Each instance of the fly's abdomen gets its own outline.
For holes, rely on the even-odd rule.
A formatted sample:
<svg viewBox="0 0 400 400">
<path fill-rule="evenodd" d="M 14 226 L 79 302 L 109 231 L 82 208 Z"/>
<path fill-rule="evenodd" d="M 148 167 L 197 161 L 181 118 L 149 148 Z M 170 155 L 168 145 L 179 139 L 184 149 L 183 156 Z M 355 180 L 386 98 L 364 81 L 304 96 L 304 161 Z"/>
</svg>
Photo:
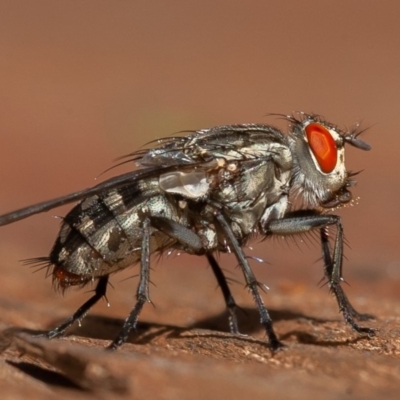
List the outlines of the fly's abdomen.
<svg viewBox="0 0 400 400">
<path fill-rule="evenodd" d="M 141 182 L 134 186 L 129 186 L 113 190 L 101 195 L 92 196 L 75 206 L 68 215 L 64 218 L 60 232 L 51 252 L 49 262 L 54 265 L 53 278 L 58 287 L 65 288 L 75 285 L 83 285 L 102 276 L 109 275 L 139 262 L 141 257 L 142 235 L 142 221 L 145 215 L 161 216 L 181 222 L 175 203 L 161 194 L 158 184 L 158 180 L 149 180 Z M 173 240 L 160 232 L 153 231 L 150 240 L 150 249 L 151 253 L 169 248 L 175 244 Z"/>
<path fill-rule="evenodd" d="M 138 215 L 135 211 L 135 207 L 128 209 L 122 204 L 118 205 L 120 214 L 108 203 L 106 197 L 94 196 L 77 205 L 64 219 L 59 236 L 50 254 L 50 261 L 54 266 L 53 276 L 61 287 L 84 284 L 91 280 L 101 276 L 107 275 L 136 262 L 140 259 L 140 234 L 141 230 Z M 125 212 L 120 212 L 123 207 Z"/>
</svg>

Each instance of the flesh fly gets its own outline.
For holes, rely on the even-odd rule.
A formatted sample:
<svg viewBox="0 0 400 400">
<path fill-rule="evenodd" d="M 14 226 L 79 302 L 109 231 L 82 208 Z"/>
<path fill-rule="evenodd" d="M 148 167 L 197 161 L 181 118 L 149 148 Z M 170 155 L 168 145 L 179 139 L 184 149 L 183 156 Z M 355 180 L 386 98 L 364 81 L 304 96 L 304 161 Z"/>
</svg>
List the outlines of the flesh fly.
<svg viewBox="0 0 400 400">
<path fill-rule="evenodd" d="M 369 319 L 369 315 L 358 313 L 349 302 L 341 286 L 343 257 L 343 230 L 340 217 L 332 214 L 332 210 L 350 202 L 354 175 L 345 169 L 345 146 L 350 145 L 362 150 L 370 150 L 370 146 L 358 138 L 360 130 L 343 130 L 318 116 L 299 113 L 291 116 L 282 116 L 289 122 L 287 134 L 270 125 L 252 124 L 221 126 L 190 132 L 185 136 L 170 137 L 157 141 L 154 147 L 135 152 L 127 156 L 126 162 L 134 162 L 138 168 L 131 172 L 111 178 L 96 186 L 0 216 L 0 225 L 5 225 L 68 203 L 79 201 L 63 219 L 59 234 L 49 256 L 29 260 L 33 263 L 47 265 L 50 269 L 55 286 L 63 290 L 73 286 L 81 287 L 96 280 L 97 285 L 93 296 L 62 324 L 46 334 L 49 339 L 61 335 L 75 322 L 82 319 L 93 305 L 105 296 L 110 275 L 135 264 L 140 264 L 140 275 L 136 295 L 136 304 L 125 321 L 120 332 L 108 348 L 115 349 L 126 341 L 130 330 L 135 329 L 141 311 L 145 303 L 150 301 L 149 291 L 150 257 L 154 253 L 173 250 L 206 257 L 221 288 L 229 314 L 230 328 L 233 333 L 239 332 L 236 314 L 237 307 L 225 277 L 215 257 L 218 252 L 231 252 L 236 258 L 259 313 L 272 350 L 276 350 L 282 345 L 274 331 L 272 321 L 260 293 L 262 286 L 253 273 L 243 249 L 248 240 L 256 235 L 267 237 L 273 235 L 283 236 L 318 231 L 320 237 L 325 278 L 346 321 L 356 332 L 373 336 L 374 329 L 358 325 L 357 320 Z M 331 245 L 328 236 L 328 226 L 336 226 L 336 235 Z"/>
</svg>

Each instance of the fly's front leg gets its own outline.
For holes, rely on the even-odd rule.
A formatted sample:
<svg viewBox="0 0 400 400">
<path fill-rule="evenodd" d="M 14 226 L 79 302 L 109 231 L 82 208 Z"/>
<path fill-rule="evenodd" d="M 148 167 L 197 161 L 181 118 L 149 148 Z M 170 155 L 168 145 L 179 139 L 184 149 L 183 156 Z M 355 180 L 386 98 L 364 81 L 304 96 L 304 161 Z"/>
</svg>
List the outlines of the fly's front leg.
<svg viewBox="0 0 400 400">
<path fill-rule="evenodd" d="M 283 346 L 278 339 L 274 331 L 271 318 L 264 304 L 259 292 L 258 287 L 262 285 L 257 281 L 244 253 L 237 240 L 229 224 L 220 210 L 215 210 L 215 217 L 218 223 L 228 240 L 243 272 L 247 285 L 254 299 L 260 314 L 260 322 L 264 327 L 268 336 L 270 347 L 273 352 Z"/>
<path fill-rule="evenodd" d="M 332 279 L 333 270 L 334 264 L 331 255 L 331 250 L 330 250 L 328 230 L 327 228 L 321 228 L 320 233 L 322 248 L 323 257 L 325 269 L 325 275 L 329 283 Z M 346 307 L 351 316 L 360 320 L 365 320 L 374 319 L 374 315 L 368 314 L 360 313 L 356 310 L 354 308 L 349 301 L 345 293 L 343 291 L 342 296 L 347 305 Z"/>
<path fill-rule="evenodd" d="M 150 302 L 149 291 L 150 254 L 150 220 L 147 216 L 143 222 L 143 233 L 141 254 L 140 277 L 136 295 L 137 301 L 133 309 L 125 321 L 121 330 L 118 335 L 109 346 L 108 349 L 114 350 L 124 343 L 125 343 L 131 330 L 136 328 L 137 323 L 141 310 L 146 302 Z"/>
<path fill-rule="evenodd" d="M 345 320 L 353 329 L 360 333 L 365 333 L 369 335 L 374 335 L 374 329 L 359 326 L 354 320 L 354 309 L 350 304 L 340 284 L 342 280 L 343 246 L 343 228 L 339 217 L 334 215 L 304 215 L 289 217 L 278 220 L 272 221 L 264 227 L 265 234 L 289 235 L 299 233 L 305 233 L 317 228 L 322 232 L 328 225 L 336 225 L 337 231 L 332 258 L 329 249 L 328 238 L 321 233 L 322 246 L 325 265 L 325 272 L 327 276 L 330 289 L 335 296 L 339 305 L 339 309 L 342 313 Z"/>
<path fill-rule="evenodd" d="M 224 297 L 225 303 L 229 313 L 229 322 L 230 332 L 234 334 L 239 334 L 238 323 L 236 314 L 237 306 L 229 287 L 226 278 L 223 273 L 218 263 L 213 255 L 207 252 L 207 258 L 216 278 Z"/>
<path fill-rule="evenodd" d="M 350 304 L 340 284 L 342 280 L 342 272 L 341 274 L 343 258 L 343 228 L 339 218 L 338 217 L 337 226 L 337 233 L 334 246 L 333 257 L 333 264 L 331 276 L 329 283 L 331 291 L 333 292 L 338 302 L 340 311 L 341 311 L 347 323 L 355 330 L 360 333 L 365 333 L 372 337 L 375 333 L 374 329 L 360 326 L 354 321 L 354 313 L 358 314 Z"/>
</svg>

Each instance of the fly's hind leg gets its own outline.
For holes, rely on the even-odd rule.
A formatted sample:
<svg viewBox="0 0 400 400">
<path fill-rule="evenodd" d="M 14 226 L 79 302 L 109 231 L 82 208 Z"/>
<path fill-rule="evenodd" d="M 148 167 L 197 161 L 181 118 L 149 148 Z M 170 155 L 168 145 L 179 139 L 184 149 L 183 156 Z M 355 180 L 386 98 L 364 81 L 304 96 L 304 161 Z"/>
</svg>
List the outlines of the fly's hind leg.
<svg viewBox="0 0 400 400">
<path fill-rule="evenodd" d="M 131 312 L 124 322 L 122 329 L 113 341 L 107 348 L 111 350 L 115 350 L 124 343 L 125 343 L 131 330 L 136 329 L 138 319 L 143 307 L 146 302 L 150 302 L 149 291 L 150 256 L 150 220 L 147 216 L 143 222 L 143 233 L 141 253 L 140 275 L 139 282 L 136 294 L 136 298 L 137 300 L 135 305 Z"/>
<path fill-rule="evenodd" d="M 95 294 L 87 301 L 69 318 L 60 325 L 54 329 L 48 332 L 45 336 L 50 339 L 59 336 L 63 335 L 67 329 L 71 326 L 77 321 L 82 319 L 87 313 L 101 298 L 105 297 L 109 276 L 102 276 L 99 280 L 95 290 Z"/>
<path fill-rule="evenodd" d="M 141 259 L 139 283 L 136 294 L 137 301 L 133 309 L 125 321 L 119 334 L 109 346 L 108 349 L 114 350 L 124 343 L 125 343 L 131 330 L 136 329 L 138 319 L 143 307 L 146 302 L 150 302 L 149 291 L 150 255 L 150 229 L 154 228 L 177 240 L 181 244 L 183 248 L 190 248 L 192 252 L 195 252 L 200 254 L 204 253 L 202 244 L 200 239 L 193 231 L 174 221 L 164 217 L 154 216 L 147 216 L 143 222 L 143 233 L 141 253 Z"/>
</svg>

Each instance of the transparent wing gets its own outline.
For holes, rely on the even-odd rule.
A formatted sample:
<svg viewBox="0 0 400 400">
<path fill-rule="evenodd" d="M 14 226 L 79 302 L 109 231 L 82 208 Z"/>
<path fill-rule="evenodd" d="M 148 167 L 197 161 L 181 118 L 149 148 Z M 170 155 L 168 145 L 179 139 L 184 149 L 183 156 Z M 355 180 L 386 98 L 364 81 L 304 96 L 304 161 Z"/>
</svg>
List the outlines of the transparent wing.
<svg viewBox="0 0 400 400">
<path fill-rule="evenodd" d="M 134 161 L 143 168 L 117 176 L 103 182 L 96 186 L 20 209 L 0 216 L 0 226 L 12 223 L 39 213 L 45 212 L 57 207 L 84 199 L 91 196 L 103 193 L 107 191 L 136 183 L 141 180 L 158 176 L 178 170 L 178 174 L 168 176 L 169 180 L 166 184 L 166 192 L 181 193 L 183 186 L 194 187 L 195 193 L 185 193 L 190 197 L 198 197 L 208 190 L 202 186 L 202 176 L 198 168 L 207 170 L 209 167 L 213 168 L 212 160 L 219 158 L 227 160 L 231 159 L 241 161 L 256 159 L 261 156 L 266 157 L 271 153 L 270 143 L 282 143 L 285 139 L 280 131 L 267 125 L 244 124 L 236 125 L 222 126 L 191 132 L 191 135 L 167 138 L 157 141 L 158 145 L 154 148 L 140 150 L 124 157 L 126 160 L 121 164 Z M 178 177 L 179 192 L 170 186 L 175 185 Z M 183 185 L 184 178 L 191 180 L 188 184 Z M 176 178 L 171 184 L 171 178 Z M 190 172 L 185 174 L 185 170 Z"/>
<path fill-rule="evenodd" d="M 243 124 L 235 125 L 217 126 L 209 129 L 205 129 L 194 131 L 186 131 L 180 133 L 190 133 L 189 135 L 164 138 L 150 143 L 155 147 L 148 149 L 142 149 L 122 157 L 124 163 L 135 162 L 144 167 L 158 166 L 187 165 L 200 162 L 209 161 L 214 158 L 222 157 L 228 159 L 235 159 L 239 160 L 257 158 L 260 154 L 267 155 L 270 143 L 285 143 L 286 139 L 279 130 L 268 125 L 258 124 Z M 260 146 L 259 152 L 256 151 L 256 145 Z"/>
<path fill-rule="evenodd" d="M 79 191 L 23 208 L 16 210 L 0 216 L 0 226 L 6 225 L 29 217 L 36 214 L 48 211 L 57 207 L 84 199 L 90 196 L 98 194 L 127 185 L 133 184 L 140 180 L 150 178 L 166 172 L 173 171 L 178 167 L 174 166 L 160 168 L 160 167 L 141 169 L 117 176 L 103 182 L 96 186 Z"/>
</svg>

